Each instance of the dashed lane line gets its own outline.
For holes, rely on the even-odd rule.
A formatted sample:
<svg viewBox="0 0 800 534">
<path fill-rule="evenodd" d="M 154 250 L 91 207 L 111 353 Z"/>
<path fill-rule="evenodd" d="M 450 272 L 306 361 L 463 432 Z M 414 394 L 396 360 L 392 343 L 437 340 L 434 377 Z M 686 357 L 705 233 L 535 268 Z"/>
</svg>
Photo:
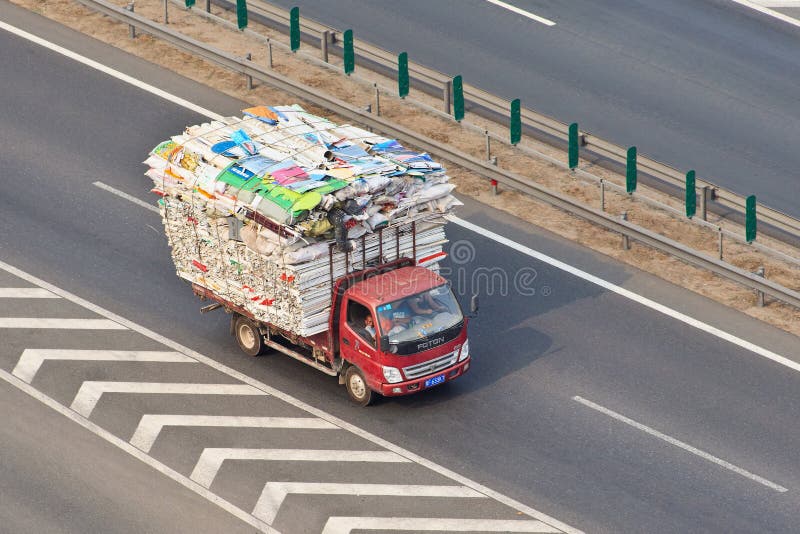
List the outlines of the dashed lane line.
<svg viewBox="0 0 800 534">
<path fill-rule="evenodd" d="M 271 417 L 237 416 L 185 415 L 162 414 L 144 414 L 131 439 L 130 443 L 145 452 L 149 452 L 164 426 L 205 427 L 272 428 L 310 429 L 327 430 L 339 430 L 339 427 L 321 419 L 312 417 Z"/>
<path fill-rule="evenodd" d="M 781 492 L 789 491 L 784 487 L 779 485 L 719 458 L 699 449 L 631 419 L 618 413 L 579 396 L 576 396 L 572 399 L 592 409 L 675 446 L 687 451 L 695 455 L 776 491 Z"/>
</svg>

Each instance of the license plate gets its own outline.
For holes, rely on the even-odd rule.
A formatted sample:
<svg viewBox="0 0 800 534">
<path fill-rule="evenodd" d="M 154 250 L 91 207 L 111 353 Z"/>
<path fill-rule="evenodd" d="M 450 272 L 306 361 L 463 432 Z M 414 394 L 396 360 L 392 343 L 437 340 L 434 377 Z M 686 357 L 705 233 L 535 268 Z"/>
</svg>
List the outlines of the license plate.
<svg viewBox="0 0 800 534">
<path fill-rule="evenodd" d="M 445 375 L 443 374 L 438 376 L 425 380 L 425 388 L 437 385 L 444 382 L 445 380 Z"/>
</svg>

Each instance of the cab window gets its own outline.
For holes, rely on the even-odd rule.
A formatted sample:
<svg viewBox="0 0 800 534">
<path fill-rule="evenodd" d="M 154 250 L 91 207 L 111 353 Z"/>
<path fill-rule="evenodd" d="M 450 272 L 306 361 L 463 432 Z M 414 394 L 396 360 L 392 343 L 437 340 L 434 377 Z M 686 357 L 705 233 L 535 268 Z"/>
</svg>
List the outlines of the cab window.
<svg viewBox="0 0 800 534">
<path fill-rule="evenodd" d="M 347 324 L 358 336 L 374 347 L 375 345 L 375 327 L 373 323 L 373 318 L 369 308 L 355 301 L 349 301 L 347 309 Z"/>
</svg>

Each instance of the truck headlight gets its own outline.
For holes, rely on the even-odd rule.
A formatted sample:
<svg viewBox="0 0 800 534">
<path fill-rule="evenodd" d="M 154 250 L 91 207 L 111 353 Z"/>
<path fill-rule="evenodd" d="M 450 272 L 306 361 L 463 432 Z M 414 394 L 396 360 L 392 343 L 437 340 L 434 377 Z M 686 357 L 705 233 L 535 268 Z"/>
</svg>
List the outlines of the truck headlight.
<svg viewBox="0 0 800 534">
<path fill-rule="evenodd" d="M 458 360 L 459 362 L 465 360 L 469 355 L 469 342 L 467 338 L 463 344 L 461 348 L 460 353 Z"/>
<path fill-rule="evenodd" d="M 403 380 L 402 376 L 400 372 L 397 368 L 384 366 L 382 368 L 385 379 L 390 383 L 397 383 Z"/>
</svg>

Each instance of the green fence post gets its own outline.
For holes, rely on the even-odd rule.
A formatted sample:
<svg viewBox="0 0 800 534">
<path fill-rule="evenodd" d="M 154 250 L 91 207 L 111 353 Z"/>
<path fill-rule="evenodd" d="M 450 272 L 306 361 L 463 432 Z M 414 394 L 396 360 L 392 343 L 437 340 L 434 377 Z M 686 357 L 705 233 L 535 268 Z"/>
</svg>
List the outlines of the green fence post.
<svg viewBox="0 0 800 534">
<path fill-rule="evenodd" d="M 746 220 L 745 224 L 746 228 L 746 241 L 749 243 L 756 239 L 757 231 L 756 199 L 755 195 L 752 195 L 746 198 Z"/>
<path fill-rule="evenodd" d="M 455 120 L 460 122 L 464 117 L 464 106 L 463 85 L 462 76 L 458 75 L 452 79 L 453 105 L 453 115 Z"/>
<path fill-rule="evenodd" d="M 291 51 L 294 52 L 300 48 L 300 22 L 299 7 L 293 7 L 290 11 L 290 43 Z"/>
<path fill-rule="evenodd" d="M 404 98 L 409 95 L 409 88 L 410 84 L 409 79 L 408 60 L 408 56 L 407 52 L 401 52 L 398 57 L 398 89 L 399 97 Z"/>
<path fill-rule="evenodd" d="M 188 8 L 192 8 L 195 4 L 195 0 L 186 0 L 185 2 L 185 6 Z"/>
<path fill-rule="evenodd" d="M 516 99 L 511 102 L 510 113 L 510 141 L 512 145 L 518 144 L 521 140 L 521 122 L 520 103 L 520 99 Z"/>
<path fill-rule="evenodd" d="M 343 39 L 343 48 L 344 72 L 348 75 L 354 71 L 354 57 L 353 34 L 353 30 L 349 29 L 344 32 Z"/>
<path fill-rule="evenodd" d="M 694 170 L 691 170 L 686 173 L 685 190 L 685 202 L 686 216 L 691 219 L 696 214 L 696 179 Z"/>
<path fill-rule="evenodd" d="M 626 175 L 626 189 L 627 193 L 631 194 L 636 190 L 637 182 L 636 147 L 630 147 L 627 152 Z"/>
<path fill-rule="evenodd" d="M 239 30 L 243 30 L 247 27 L 248 21 L 248 16 L 247 11 L 246 0 L 236 0 L 237 10 L 237 21 Z"/>
<path fill-rule="evenodd" d="M 574 169 L 579 165 L 579 132 L 577 123 L 572 123 L 569 127 L 568 161 L 569 168 Z"/>
</svg>

